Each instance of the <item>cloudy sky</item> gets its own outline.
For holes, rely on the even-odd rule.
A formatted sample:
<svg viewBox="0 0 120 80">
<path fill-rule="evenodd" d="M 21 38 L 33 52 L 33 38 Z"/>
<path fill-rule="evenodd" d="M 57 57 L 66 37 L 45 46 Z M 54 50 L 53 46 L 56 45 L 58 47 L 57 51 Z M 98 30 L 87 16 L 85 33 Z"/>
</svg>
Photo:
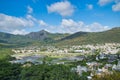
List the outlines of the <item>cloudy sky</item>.
<svg viewBox="0 0 120 80">
<path fill-rule="evenodd" d="M 114 27 L 120 27 L 120 0 L 0 0 L 0 31 L 15 34 L 26 34 L 30 32 L 43 30 L 44 29 L 50 32 L 57 33 L 55 32 L 62 33 L 74 33 L 80 31 L 95 32 L 102 31 L 110 29 Z"/>
</svg>

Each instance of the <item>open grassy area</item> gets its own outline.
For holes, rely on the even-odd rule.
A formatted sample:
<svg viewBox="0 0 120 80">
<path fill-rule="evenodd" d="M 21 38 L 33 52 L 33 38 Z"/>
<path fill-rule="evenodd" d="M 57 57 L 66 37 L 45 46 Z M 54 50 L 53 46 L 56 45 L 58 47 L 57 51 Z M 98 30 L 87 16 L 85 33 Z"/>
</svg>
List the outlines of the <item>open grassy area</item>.
<svg viewBox="0 0 120 80">
<path fill-rule="evenodd" d="M 3 48 L 1 48 L 0 51 L 0 60 L 7 60 L 12 57 L 9 56 L 12 55 L 14 52 L 13 53 L 11 49 Z"/>
<path fill-rule="evenodd" d="M 68 57 L 77 56 L 81 54 L 79 53 L 58 53 L 46 52 L 40 52 L 38 53 L 49 57 L 56 58 L 61 58 Z"/>
</svg>

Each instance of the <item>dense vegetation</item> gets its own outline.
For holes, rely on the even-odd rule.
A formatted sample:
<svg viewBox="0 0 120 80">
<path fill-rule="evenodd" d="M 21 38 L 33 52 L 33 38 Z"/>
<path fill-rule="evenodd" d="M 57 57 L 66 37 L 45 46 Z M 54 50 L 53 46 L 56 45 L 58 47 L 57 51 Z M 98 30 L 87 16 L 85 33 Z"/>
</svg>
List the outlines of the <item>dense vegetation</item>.
<svg viewBox="0 0 120 80">
<path fill-rule="evenodd" d="M 12 50 L 7 48 L 0 48 L 0 80 L 18 80 L 18 79 L 20 72 L 21 68 L 20 70 L 20 65 L 16 64 L 11 64 L 9 61 L 13 59 L 10 55 L 13 54 Z"/>
<path fill-rule="evenodd" d="M 22 72 L 21 73 L 20 78 L 23 80 L 81 80 L 78 74 L 77 76 L 77 73 L 71 72 L 70 67 L 69 66 L 61 65 L 36 65 L 38 66 L 33 65 L 32 67 L 27 67 L 23 68 Z"/>
<path fill-rule="evenodd" d="M 0 80 L 19 80 L 19 76 L 21 68 L 20 65 L 16 64 L 12 64 L 6 61 L 2 60 L 0 60 Z"/>
<path fill-rule="evenodd" d="M 22 65 L 16 64 L 12 64 L 5 61 L 0 61 L 0 80 L 83 80 L 77 73 L 73 72 L 69 69 L 72 69 L 68 66 L 62 65 L 44 65 L 46 64 L 38 65 L 34 65 L 23 67 Z"/>
</svg>

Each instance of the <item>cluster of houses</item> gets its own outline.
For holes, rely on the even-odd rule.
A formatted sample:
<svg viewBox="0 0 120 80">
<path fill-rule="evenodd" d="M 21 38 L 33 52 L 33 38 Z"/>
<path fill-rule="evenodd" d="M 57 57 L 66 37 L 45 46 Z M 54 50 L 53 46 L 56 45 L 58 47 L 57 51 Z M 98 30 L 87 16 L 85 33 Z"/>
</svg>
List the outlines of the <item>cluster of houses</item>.
<svg viewBox="0 0 120 80">
<path fill-rule="evenodd" d="M 95 53 L 97 49 L 100 53 L 111 54 L 116 54 L 119 50 L 120 52 L 120 44 L 118 43 L 104 43 L 106 44 L 101 44 L 91 45 L 87 45 L 73 46 L 69 49 L 74 51 L 72 52 L 78 53 L 82 53 L 86 54 Z"/>
<path fill-rule="evenodd" d="M 18 49 L 12 49 L 13 52 L 17 54 L 21 53 L 22 54 L 33 53 L 37 53 L 41 50 L 38 48 L 34 48 L 36 49 L 32 48 L 33 49 L 29 48 L 20 48 Z"/>
<path fill-rule="evenodd" d="M 36 53 L 40 52 L 44 52 L 48 53 L 46 52 L 59 54 L 62 53 L 64 54 L 69 53 L 79 53 L 84 55 L 85 54 L 93 54 L 97 51 L 99 51 L 99 53 L 110 54 L 116 54 L 119 50 L 120 52 L 120 44 L 118 43 L 104 43 L 106 44 L 102 44 L 90 45 L 91 44 L 87 45 L 81 45 L 77 46 L 79 45 L 74 46 L 60 47 L 49 46 L 35 47 L 28 47 L 16 49 L 14 49 L 12 50 L 16 53 L 33 53 L 37 52 Z"/>
<path fill-rule="evenodd" d="M 81 73 L 86 72 L 87 73 L 88 72 L 91 74 L 87 75 L 88 80 L 92 80 L 92 77 L 95 75 L 99 76 L 103 76 L 107 74 L 112 74 L 113 72 L 111 71 L 120 71 L 120 59 L 117 64 L 110 64 L 108 63 L 104 65 L 102 63 L 94 62 L 89 62 L 85 63 L 87 64 L 87 66 L 83 66 L 79 65 L 71 69 L 71 70 L 77 72 L 80 76 L 84 75 Z M 100 66 L 103 65 L 102 67 Z"/>
<path fill-rule="evenodd" d="M 115 63 L 112 67 L 112 70 L 115 70 L 120 71 L 120 60 L 117 65 Z"/>
<path fill-rule="evenodd" d="M 104 60 L 105 59 L 109 62 L 113 62 L 119 59 L 120 59 L 120 54 L 108 54 L 100 53 L 102 54 L 98 54 L 96 57 L 97 62 L 99 60 Z"/>
</svg>

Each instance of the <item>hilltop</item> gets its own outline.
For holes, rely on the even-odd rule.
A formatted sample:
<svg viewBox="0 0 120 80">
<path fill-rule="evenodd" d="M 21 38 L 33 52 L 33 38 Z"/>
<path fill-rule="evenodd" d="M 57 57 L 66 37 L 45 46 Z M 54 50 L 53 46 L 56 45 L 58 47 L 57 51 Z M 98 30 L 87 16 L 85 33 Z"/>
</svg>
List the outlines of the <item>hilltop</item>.
<svg viewBox="0 0 120 80">
<path fill-rule="evenodd" d="M 65 33 L 67 34 L 57 33 L 51 33 L 47 31 L 43 30 L 36 32 L 32 32 L 26 35 L 25 36 L 32 39 L 37 40 L 43 41 L 48 40 L 58 40 L 63 38 L 69 35 L 70 34 Z"/>
</svg>

